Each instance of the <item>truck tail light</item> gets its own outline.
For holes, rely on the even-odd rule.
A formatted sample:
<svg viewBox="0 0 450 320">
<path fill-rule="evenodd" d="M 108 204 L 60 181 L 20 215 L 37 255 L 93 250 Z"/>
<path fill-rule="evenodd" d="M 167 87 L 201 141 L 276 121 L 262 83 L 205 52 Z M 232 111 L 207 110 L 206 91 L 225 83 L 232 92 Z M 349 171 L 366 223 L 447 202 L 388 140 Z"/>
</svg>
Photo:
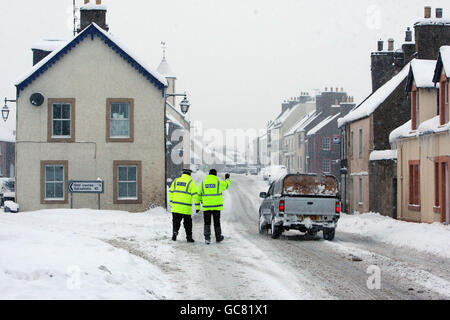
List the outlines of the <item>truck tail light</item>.
<svg viewBox="0 0 450 320">
<path fill-rule="evenodd" d="M 341 210 L 340 205 L 340 201 L 336 201 L 336 205 L 335 210 L 336 214 L 340 214 Z"/>
<path fill-rule="evenodd" d="M 285 202 L 284 200 L 280 200 L 279 207 L 279 212 L 285 212 Z"/>
</svg>

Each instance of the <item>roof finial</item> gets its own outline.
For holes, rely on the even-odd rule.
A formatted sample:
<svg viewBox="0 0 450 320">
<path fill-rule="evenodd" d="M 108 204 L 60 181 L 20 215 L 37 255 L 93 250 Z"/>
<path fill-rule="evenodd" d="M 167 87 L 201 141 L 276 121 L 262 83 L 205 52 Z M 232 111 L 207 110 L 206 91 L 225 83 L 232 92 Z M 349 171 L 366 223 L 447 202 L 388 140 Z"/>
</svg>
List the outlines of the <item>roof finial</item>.
<svg viewBox="0 0 450 320">
<path fill-rule="evenodd" d="M 166 50 L 167 48 L 166 43 L 165 41 L 161 41 L 162 48 L 163 52 L 163 57 L 164 61 L 166 57 Z"/>
</svg>

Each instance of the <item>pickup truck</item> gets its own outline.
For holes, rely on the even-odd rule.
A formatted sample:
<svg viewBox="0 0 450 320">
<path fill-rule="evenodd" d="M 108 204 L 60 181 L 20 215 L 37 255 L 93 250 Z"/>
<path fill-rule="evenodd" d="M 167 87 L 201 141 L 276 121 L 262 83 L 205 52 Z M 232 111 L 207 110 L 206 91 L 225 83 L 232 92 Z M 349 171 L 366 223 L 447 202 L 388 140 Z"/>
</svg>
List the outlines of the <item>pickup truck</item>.
<svg viewBox="0 0 450 320">
<path fill-rule="evenodd" d="M 264 199 L 259 210 L 259 232 L 263 234 L 271 230 L 272 238 L 276 239 L 280 237 L 284 231 L 295 230 L 314 236 L 321 230 L 323 233 L 323 239 L 331 241 L 334 239 L 336 226 L 340 216 L 340 205 L 339 184 L 337 179 L 331 175 L 301 174 L 290 174 L 282 177 L 272 183 L 267 193 L 263 191 L 259 196 Z"/>
</svg>

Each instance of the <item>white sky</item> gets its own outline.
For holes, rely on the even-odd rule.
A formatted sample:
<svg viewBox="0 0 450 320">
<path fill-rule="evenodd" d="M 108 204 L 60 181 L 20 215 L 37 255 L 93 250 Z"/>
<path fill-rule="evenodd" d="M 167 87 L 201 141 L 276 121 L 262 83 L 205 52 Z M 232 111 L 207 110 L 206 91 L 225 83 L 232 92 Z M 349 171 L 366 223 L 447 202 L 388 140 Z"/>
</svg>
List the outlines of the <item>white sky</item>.
<svg viewBox="0 0 450 320">
<path fill-rule="evenodd" d="M 370 1 L 360 0 L 226 0 L 169 0 L 159 1 L 137 0 L 102 0 L 108 7 L 108 22 L 111 32 L 143 59 L 156 68 L 161 60 L 161 41 L 166 41 L 168 47 L 167 60 L 178 77 L 177 89 L 182 92 L 187 91 L 190 95 L 191 105 L 190 120 L 203 120 L 205 128 L 263 128 L 268 120 L 272 119 L 280 112 L 282 100 L 298 95 L 302 92 L 327 87 L 342 87 L 358 101 L 371 92 L 370 69 L 370 52 L 376 50 L 376 43 L 379 38 L 386 40 L 391 37 L 395 39 L 396 48 L 403 43 L 405 29 L 423 16 L 424 5 L 435 7 L 444 7 L 444 17 L 450 17 L 450 2 L 431 0 Z M 14 81 L 30 68 L 32 63 L 31 45 L 44 38 L 62 38 L 69 39 L 72 35 L 72 0 L 0 0 L 0 98 L 15 98 Z M 83 0 L 77 0 L 77 5 L 81 5 Z"/>
</svg>

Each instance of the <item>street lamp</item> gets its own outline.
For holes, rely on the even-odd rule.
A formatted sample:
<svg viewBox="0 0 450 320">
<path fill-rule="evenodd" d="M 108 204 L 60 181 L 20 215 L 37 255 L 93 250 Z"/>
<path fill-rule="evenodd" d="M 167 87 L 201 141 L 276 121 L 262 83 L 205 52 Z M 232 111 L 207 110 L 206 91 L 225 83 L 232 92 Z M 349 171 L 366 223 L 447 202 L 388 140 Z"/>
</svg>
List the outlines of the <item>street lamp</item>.
<svg viewBox="0 0 450 320">
<path fill-rule="evenodd" d="M 190 106 L 190 102 L 188 100 L 186 96 L 184 96 L 184 98 L 182 102 L 180 103 L 180 107 L 183 114 L 187 114 L 187 113 L 189 110 Z"/>
<path fill-rule="evenodd" d="M 8 102 L 16 102 L 16 100 L 8 100 L 6 97 L 4 101 L 5 103 L 3 109 L 1 111 L 2 117 L 5 122 L 7 121 L 9 117 L 10 111 L 7 105 Z"/>
</svg>

